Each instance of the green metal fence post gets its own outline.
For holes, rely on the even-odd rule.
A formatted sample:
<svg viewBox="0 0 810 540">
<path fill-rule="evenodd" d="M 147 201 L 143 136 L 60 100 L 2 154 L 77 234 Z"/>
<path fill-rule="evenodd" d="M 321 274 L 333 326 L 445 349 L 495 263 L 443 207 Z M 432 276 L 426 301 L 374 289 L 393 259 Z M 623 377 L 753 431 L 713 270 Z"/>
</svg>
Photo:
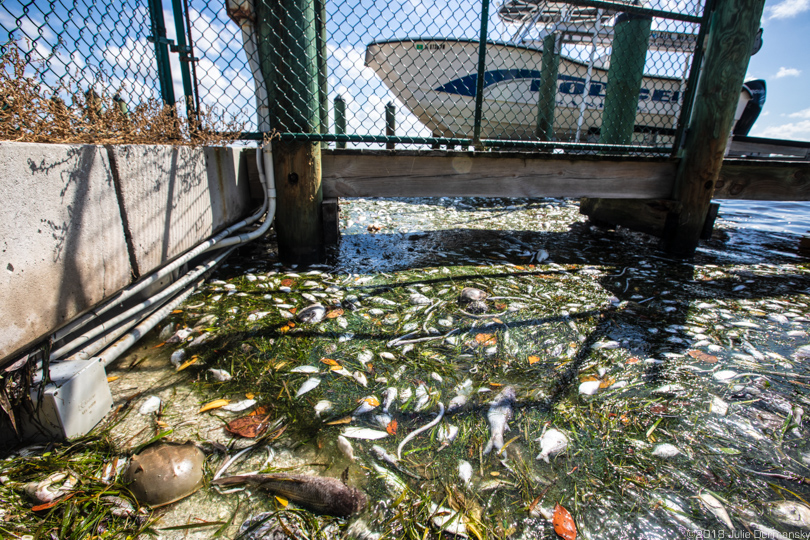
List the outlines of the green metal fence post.
<svg viewBox="0 0 810 540">
<path fill-rule="evenodd" d="M 748 65 L 752 48 L 763 11 L 765 0 L 719 0 L 711 19 L 703 70 L 699 81 L 688 131 L 676 176 L 673 197 L 678 204 L 678 210 L 669 213 L 664 233 L 663 246 L 666 251 L 679 256 L 692 256 L 698 245 L 722 164 L 741 88 Z"/>
<path fill-rule="evenodd" d="M 546 35 L 543 41 L 543 49 L 540 85 L 538 91 L 538 106 L 536 134 L 541 141 L 547 141 L 552 140 L 556 101 L 557 82 L 560 58 L 559 36 L 556 32 Z"/>
<path fill-rule="evenodd" d="M 485 80 L 486 50 L 488 29 L 489 9 L 489 0 L 482 0 L 481 25 L 479 43 L 479 49 L 478 66 L 476 84 L 473 139 L 473 143 L 476 148 L 480 148 L 483 100 L 483 92 Z"/>
<path fill-rule="evenodd" d="M 270 127 L 282 132 L 320 134 L 321 108 L 316 11 L 315 0 L 256 0 L 256 23 L 259 63 L 267 88 Z M 325 255 L 321 209 L 323 198 L 321 180 L 321 143 L 308 140 L 303 142 L 291 141 L 273 143 L 274 169 L 277 195 L 276 228 L 280 258 L 286 264 L 308 264 L 320 262 Z"/>
<path fill-rule="evenodd" d="M 168 46 L 170 42 L 166 37 L 166 30 L 163 12 L 162 0 L 149 0 L 149 7 L 152 33 L 151 40 L 154 44 L 161 95 L 164 104 L 172 106 L 176 104 L 172 77 Z"/>
<path fill-rule="evenodd" d="M 346 121 L 345 102 L 341 95 L 337 95 L 334 100 L 335 130 L 335 135 L 346 135 Z M 346 143 L 342 141 L 337 141 L 335 147 L 341 149 L 346 148 Z"/>
<path fill-rule="evenodd" d="M 326 0 L 314 0 L 316 35 L 319 103 L 320 133 L 328 133 L 328 108 L 329 104 L 328 99 L 328 77 L 327 54 L 326 5 Z"/>
<path fill-rule="evenodd" d="M 628 144 L 632 141 L 638 104 L 652 21 L 650 16 L 623 13 L 616 18 L 608 78 L 600 136 L 600 144 Z"/>
<path fill-rule="evenodd" d="M 395 105 L 390 101 L 385 107 L 385 122 L 386 136 L 391 137 L 395 136 L 396 128 L 396 110 Z M 392 142 L 386 142 L 386 149 L 394 149 L 396 144 Z"/>
<path fill-rule="evenodd" d="M 191 120 L 196 118 L 195 101 L 193 85 L 190 68 L 190 63 L 192 60 L 191 50 L 186 41 L 186 34 L 184 10 L 182 5 L 181 0 L 172 0 L 172 4 L 176 35 L 176 40 L 177 44 L 176 49 L 179 54 L 180 63 L 180 67 L 187 110 L 187 117 Z"/>
</svg>

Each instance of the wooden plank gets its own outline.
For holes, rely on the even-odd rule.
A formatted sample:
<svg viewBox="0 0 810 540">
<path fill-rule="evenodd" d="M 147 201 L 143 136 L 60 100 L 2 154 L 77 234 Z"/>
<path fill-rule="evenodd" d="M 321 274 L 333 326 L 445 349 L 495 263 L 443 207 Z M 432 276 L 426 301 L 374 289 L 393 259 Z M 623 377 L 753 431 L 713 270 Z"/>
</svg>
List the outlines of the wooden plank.
<svg viewBox="0 0 810 540">
<path fill-rule="evenodd" d="M 798 161 L 794 162 L 759 160 L 743 160 L 725 159 L 713 195 L 714 199 L 738 199 L 788 201 L 810 201 L 810 162 Z"/>
<path fill-rule="evenodd" d="M 471 152 L 345 152 L 325 151 L 322 157 L 324 197 L 430 197 L 453 196 L 502 197 L 561 197 L 668 198 L 671 194 L 676 168 L 675 160 L 664 159 L 599 156 L 545 156 L 518 153 L 502 155 Z"/>
<path fill-rule="evenodd" d="M 771 139 L 744 137 L 735 137 L 732 141 L 728 155 L 735 156 L 745 155 L 759 157 L 767 157 L 772 154 L 780 156 L 786 156 L 792 160 L 810 160 L 810 143 L 799 141 L 786 141 L 775 139 Z"/>
</svg>

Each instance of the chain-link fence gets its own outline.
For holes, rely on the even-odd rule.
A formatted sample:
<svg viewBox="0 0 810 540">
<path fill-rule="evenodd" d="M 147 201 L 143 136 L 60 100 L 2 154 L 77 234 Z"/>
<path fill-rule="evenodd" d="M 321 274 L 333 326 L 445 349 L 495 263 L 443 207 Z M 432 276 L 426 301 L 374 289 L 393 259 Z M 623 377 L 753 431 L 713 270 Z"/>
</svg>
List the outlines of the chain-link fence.
<svg viewBox="0 0 810 540">
<path fill-rule="evenodd" d="M 0 11 L 0 21 L 7 43 L 14 40 L 26 53 L 29 67 L 25 73 L 56 93 L 69 87 L 114 92 L 131 106 L 151 98 L 215 107 L 229 117 L 245 120 L 248 139 L 273 129 L 288 138 L 328 141 L 331 145 L 355 144 L 481 146 L 492 148 L 528 147 L 591 150 L 671 151 L 681 132 L 705 26 L 703 0 L 652 0 L 642 5 L 629 1 L 575 0 L 567 3 L 532 0 L 458 0 L 454 2 L 405 0 L 148 0 L 48 2 L 5 0 Z"/>
</svg>

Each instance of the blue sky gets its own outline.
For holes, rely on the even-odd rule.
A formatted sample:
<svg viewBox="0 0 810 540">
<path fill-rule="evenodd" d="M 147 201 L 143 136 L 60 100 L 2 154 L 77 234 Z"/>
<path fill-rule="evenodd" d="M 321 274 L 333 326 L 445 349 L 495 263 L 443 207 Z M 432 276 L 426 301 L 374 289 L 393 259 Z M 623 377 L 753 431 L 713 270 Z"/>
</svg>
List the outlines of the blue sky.
<svg viewBox="0 0 810 540">
<path fill-rule="evenodd" d="M 761 78 L 767 80 L 767 100 L 762 113 L 749 134 L 755 136 L 810 141 L 810 53 L 807 48 L 810 43 L 810 0 L 768 0 L 766 5 L 762 20 L 764 44 L 760 52 L 750 60 L 747 78 Z"/>
</svg>

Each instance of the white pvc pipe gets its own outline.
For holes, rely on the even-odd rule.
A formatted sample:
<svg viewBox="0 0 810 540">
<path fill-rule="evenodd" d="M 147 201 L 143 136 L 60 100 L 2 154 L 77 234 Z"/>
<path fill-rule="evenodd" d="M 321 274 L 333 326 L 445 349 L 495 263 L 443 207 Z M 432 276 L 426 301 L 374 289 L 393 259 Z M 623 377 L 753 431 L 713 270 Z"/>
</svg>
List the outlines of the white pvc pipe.
<svg viewBox="0 0 810 540">
<path fill-rule="evenodd" d="M 131 308 L 123 313 L 93 328 L 52 353 L 50 357 L 51 361 L 61 357 L 107 331 L 111 330 L 121 323 L 143 311 L 162 302 L 166 298 L 170 297 L 186 285 L 206 272 L 212 269 L 228 255 L 233 250 L 228 250 L 198 266 L 186 275 L 155 295 Z M 87 349 L 83 353 L 88 354 Z"/>
<path fill-rule="evenodd" d="M 273 220 L 275 209 L 275 191 L 272 161 L 272 149 L 269 142 L 265 147 L 257 150 L 257 166 L 259 170 L 260 181 L 265 195 L 263 205 L 256 213 L 245 219 L 232 225 L 210 239 L 200 244 L 176 260 L 133 285 L 125 289 L 116 297 L 104 305 L 88 313 L 73 323 L 54 333 L 52 337 L 53 341 L 58 341 L 73 332 L 84 326 L 104 313 L 117 306 L 152 284 L 162 279 L 181 266 L 197 256 L 209 250 L 235 245 L 249 241 L 258 237 L 268 230 Z M 267 213 L 265 221 L 260 228 L 251 233 L 229 238 L 229 235 L 240 229 L 253 223 Z M 273 183 L 268 185 L 268 175 Z M 265 174 L 265 170 L 269 170 L 269 174 Z M 269 164 L 269 169 L 264 165 Z"/>
</svg>

